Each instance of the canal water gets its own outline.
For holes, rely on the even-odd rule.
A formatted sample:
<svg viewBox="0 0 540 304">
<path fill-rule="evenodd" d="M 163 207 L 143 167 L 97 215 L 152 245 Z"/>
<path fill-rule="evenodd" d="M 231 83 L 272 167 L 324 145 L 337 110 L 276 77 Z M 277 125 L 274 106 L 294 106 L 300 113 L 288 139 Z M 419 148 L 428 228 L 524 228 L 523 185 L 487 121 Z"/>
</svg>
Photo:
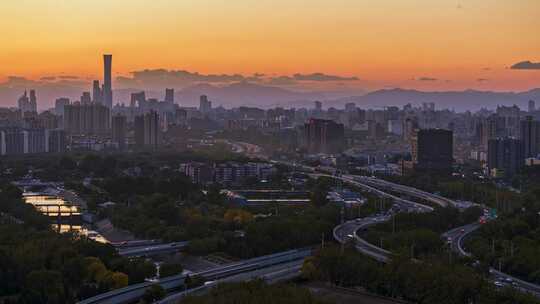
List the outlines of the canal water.
<svg viewBox="0 0 540 304">
<path fill-rule="evenodd" d="M 91 230 L 89 226 L 82 223 L 81 218 L 81 211 L 78 206 L 72 204 L 61 197 L 52 195 L 28 192 L 23 193 L 23 195 L 25 202 L 33 205 L 40 212 L 51 217 L 52 228 L 60 233 L 72 232 L 76 232 L 98 242 L 107 243 L 108 241 L 96 231 Z"/>
</svg>

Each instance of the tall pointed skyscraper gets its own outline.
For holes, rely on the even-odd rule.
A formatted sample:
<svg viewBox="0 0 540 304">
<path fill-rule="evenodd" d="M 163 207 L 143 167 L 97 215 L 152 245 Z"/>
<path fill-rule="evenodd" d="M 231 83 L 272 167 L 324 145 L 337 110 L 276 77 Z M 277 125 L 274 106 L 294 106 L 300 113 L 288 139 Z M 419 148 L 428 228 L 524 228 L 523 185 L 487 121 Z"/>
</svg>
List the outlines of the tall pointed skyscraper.
<svg viewBox="0 0 540 304">
<path fill-rule="evenodd" d="M 112 93 L 112 55 L 108 54 L 103 55 L 104 60 L 104 64 L 103 95 L 103 104 L 107 106 L 110 109 L 112 109 L 112 102 L 113 98 Z"/>
</svg>

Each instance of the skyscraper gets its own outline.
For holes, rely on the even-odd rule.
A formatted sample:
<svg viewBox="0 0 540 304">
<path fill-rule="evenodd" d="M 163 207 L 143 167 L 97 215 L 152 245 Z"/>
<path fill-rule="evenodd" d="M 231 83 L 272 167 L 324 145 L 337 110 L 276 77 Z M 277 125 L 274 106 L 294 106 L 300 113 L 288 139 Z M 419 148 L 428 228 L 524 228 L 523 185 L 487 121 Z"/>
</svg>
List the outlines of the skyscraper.
<svg viewBox="0 0 540 304">
<path fill-rule="evenodd" d="M 439 129 L 422 129 L 416 131 L 411 141 L 411 145 L 412 163 L 415 169 L 426 170 L 449 170 L 452 168 L 453 158 L 453 132 L 449 130 Z"/>
<path fill-rule="evenodd" d="M 57 98 L 55 102 L 55 114 L 61 116 L 65 115 L 64 114 L 64 106 L 71 104 L 69 98 Z"/>
<path fill-rule="evenodd" d="M 106 55 L 103 55 L 104 61 L 104 80 L 102 93 L 103 95 L 103 104 L 109 108 L 110 109 L 112 109 L 112 102 L 113 98 L 112 87 L 112 55 L 108 54 L 104 54 Z"/>
<path fill-rule="evenodd" d="M 210 112 L 212 107 L 211 102 L 206 95 L 201 95 L 200 98 L 200 105 L 199 109 L 201 113 L 206 114 Z"/>
<path fill-rule="evenodd" d="M 66 132 L 72 135 L 77 134 L 94 135 L 107 134 L 110 130 L 110 111 L 105 105 L 93 103 L 82 104 L 78 102 L 64 106 L 64 110 L 63 125 Z"/>
<path fill-rule="evenodd" d="M 520 134 L 519 138 L 523 146 L 523 154 L 525 158 L 535 157 L 539 154 L 540 150 L 540 122 L 535 120 L 534 121 L 532 116 L 527 116 L 525 120 L 520 121 Z"/>
<path fill-rule="evenodd" d="M 81 104 L 90 104 L 92 102 L 92 98 L 90 94 L 90 92 L 83 92 L 80 99 Z"/>
<path fill-rule="evenodd" d="M 522 148 L 522 144 L 518 139 L 506 137 L 507 138 L 502 138 L 490 139 L 488 143 L 488 168 L 490 172 L 490 175 L 497 177 L 504 177 L 508 178 L 513 176 L 524 165 L 524 161 Z"/>
<path fill-rule="evenodd" d="M 113 143 L 117 144 L 119 149 L 123 151 L 126 145 L 126 116 L 120 115 L 114 115 L 112 119 L 112 139 Z"/>
<path fill-rule="evenodd" d="M 48 152 L 55 153 L 60 153 L 65 152 L 66 148 L 66 134 L 64 130 L 58 129 L 54 129 L 56 130 L 47 130 L 48 134 L 47 136 L 48 138 Z"/>
<path fill-rule="evenodd" d="M 23 117 L 33 113 L 37 113 L 37 100 L 35 90 L 30 90 L 30 96 L 28 96 L 26 90 L 24 93 L 18 100 L 18 107 Z"/>
<path fill-rule="evenodd" d="M 94 80 L 93 83 L 93 93 L 92 98 L 93 102 L 98 103 L 103 103 L 103 96 L 102 91 L 100 87 L 99 80 Z"/>
<path fill-rule="evenodd" d="M 144 108 L 146 101 L 145 91 L 141 91 L 136 93 L 131 93 L 130 106 L 133 107 L 139 107 L 143 109 L 145 109 Z"/>
<path fill-rule="evenodd" d="M 166 88 L 165 91 L 165 102 L 168 103 L 174 104 L 174 89 L 172 88 Z"/>
<path fill-rule="evenodd" d="M 340 153 L 344 147 L 344 128 L 343 124 L 339 124 L 331 120 L 315 119 L 310 119 L 304 126 L 306 147 L 309 153 Z"/>
<path fill-rule="evenodd" d="M 153 150 L 157 149 L 161 142 L 161 131 L 159 127 L 159 116 L 157 112 L 151 110 L 151 112 L 135 117 L 134 125 L 135 133 L 135 143 L 138 148 L 148 148 Z"/>
<path fill-rule="evenodd" d="M 30 106 L 32 110 L 32 112 L 37 112 L 37 99 L 35 90 L 31 89 L 33 90 L 30 90 L 30 96 L 29 98 Z"/>
</svg>

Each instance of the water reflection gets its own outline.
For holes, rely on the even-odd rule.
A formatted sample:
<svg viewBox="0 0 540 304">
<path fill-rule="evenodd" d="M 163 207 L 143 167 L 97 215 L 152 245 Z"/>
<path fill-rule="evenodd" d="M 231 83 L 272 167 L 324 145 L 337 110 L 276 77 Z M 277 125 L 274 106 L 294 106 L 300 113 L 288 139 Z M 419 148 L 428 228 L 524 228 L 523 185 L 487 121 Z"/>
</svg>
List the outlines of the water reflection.
<svg viewBox="0 0 540 304">
<path fill-rule="evenodd" d="M 80 211 L 78 207 L 70 204 L 63 199 L 59 197 L 47 195 L 24 194 L 25 202 L 33 205 L 41 212 L 48 215 L 53 216 L 57 216 L 59 211 L 61 215 L 80 215 Z"/>
<path fill-rule="evenodd" d="M 52 224 L 52 228 L 60 233 L 76 232 L 98 242 L 107 243 L 108 241 L 101 235 L 97 232 L 92 230 L 86 225 L 80 225 L 80 219 L 81 213 L 78 206 L 74 205 L 60 197 L 51 195 L 46 195 L 35 193 L 31 193 L 23 193 L 23 197 L 26 203 L 34 205 L 38 211 L 46 215 L 51 216 L 51 218 L 65 219 L 69 224 L 62 223 L 62 221 Z M 78 223 L 74 223 L 76 219 Z"/>
<path fill-rule="evenodd" d="M 108 243 L 108 240 L 106 239 L 96 231 L 90 229 L 85 225 L 72 225 L 62 224 L 61 223 L 59 231 L 58 228 L 59 228 L 57 224 L 52 224 L 52 229 L 61 233 L 75 232 L 88 237 L 89 238 L 95 241 L 102 243 Z"/>
</svg>

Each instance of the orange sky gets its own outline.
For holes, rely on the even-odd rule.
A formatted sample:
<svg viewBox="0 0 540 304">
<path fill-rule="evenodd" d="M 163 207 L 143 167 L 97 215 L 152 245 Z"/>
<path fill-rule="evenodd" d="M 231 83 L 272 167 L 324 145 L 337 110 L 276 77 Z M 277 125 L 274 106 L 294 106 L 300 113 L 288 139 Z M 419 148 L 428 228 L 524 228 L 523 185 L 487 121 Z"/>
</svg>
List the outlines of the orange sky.
<svg viewBox="0 0 540 304">
<path fill-rule="evenodd" d="M 465 89 L 522 90 L 540 86 L 540 70 L 509 70 L 512 64 L 526 60 L 540 63 L 540 1 L 535 0 L 323 0 L 72 0 L 4 0 L 0 5 L 0 36 L 3 41 L 0 50 L 0 80 L 11 74 L 36 79 L 42 76 L 63 74 L 87 77 L 101 77 L 101 54 L 105 52 L 114 54 L 114 72 L 125 76 L 131 71 L 150 68 L 184 69 L 204 73 L 281 74 L 324 72 L 328 74 L 359 77 L 358 86 L 371 89 L 389 86 L 412 87 L 422 89 Z M 435 78 L 437 81 L 417 81 L 421 77 Z"/>
</svg>

